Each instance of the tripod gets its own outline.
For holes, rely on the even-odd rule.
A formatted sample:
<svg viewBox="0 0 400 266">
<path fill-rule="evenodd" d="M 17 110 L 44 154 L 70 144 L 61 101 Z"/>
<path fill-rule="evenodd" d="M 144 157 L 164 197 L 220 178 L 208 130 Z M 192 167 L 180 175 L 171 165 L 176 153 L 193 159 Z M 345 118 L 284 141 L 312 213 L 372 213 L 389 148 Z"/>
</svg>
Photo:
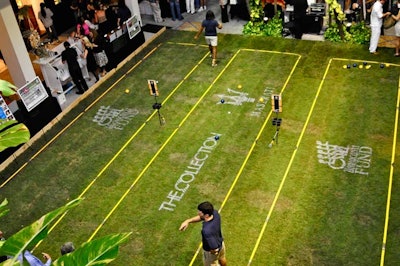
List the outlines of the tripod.
<svg viewBox="0 0 400 266">
<path fill-rule="evenodd" d="M 159 119 L 160 125 L 164 125 L 165 123 L 165 119 L 161 114 L 160 110 L 162 106 L 162 104 L 157 102 L 157 96 L 158 95 L 154 94 L 155 100 L 155 102 L 152 107 L 153 107 L 154 110 L 157 110 L 158 115 Z"/>
<path fill-rule="evenodd" d="M 278 144 L 278 140 L 280 127 L 282 122 L 282 119 L 280 118 L 278 118 L 279 110 L 275 110 L 276 116 L 277 117 L 273 118 L 272 123 L 273 126 L 276 126 L 276 130 L 271 142 L 269 143 L 268 147 L 271 148 L 274 144 Z"/>
</svg>

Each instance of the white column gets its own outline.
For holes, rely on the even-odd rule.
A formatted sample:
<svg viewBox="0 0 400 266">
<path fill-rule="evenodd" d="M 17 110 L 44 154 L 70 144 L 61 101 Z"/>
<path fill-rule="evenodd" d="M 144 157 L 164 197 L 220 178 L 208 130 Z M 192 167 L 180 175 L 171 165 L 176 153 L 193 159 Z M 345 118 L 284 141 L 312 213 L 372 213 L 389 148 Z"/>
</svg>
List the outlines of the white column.
<svg viewBox="0 0 400 266">
<path fill-rule="evenodd" d="M 0 50 L 1 50 L 6 63 L 14 85 L 20 87 L 24 85 L 36 77 L 31 61 L 15 16 L 13 10 L 9 1 L 0 1 L 0 34 L 1 38 L 0 45 Z"/>
<path fill-rule="evenodd" d="M 125 2 L 127 6 L 130 10 L 132 14 L 132 15 L 136 15 L 139 21 L 140 21 L 140 25 L 142 25 L 141 15 L 140 14 L 140 10 L 138 2 L 138 0 L 125 0 Z"/>
</svg>

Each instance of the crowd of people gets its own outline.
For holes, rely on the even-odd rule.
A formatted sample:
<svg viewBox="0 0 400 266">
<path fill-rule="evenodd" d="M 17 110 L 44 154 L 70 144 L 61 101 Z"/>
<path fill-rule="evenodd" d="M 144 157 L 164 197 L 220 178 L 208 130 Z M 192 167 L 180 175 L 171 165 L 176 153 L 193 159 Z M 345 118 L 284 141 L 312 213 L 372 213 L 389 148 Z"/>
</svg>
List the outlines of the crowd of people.
<svg viewBox="0 0 400 266">
<path fill-rule="evenodd" d="M 108 62 L 108 58 L 105 52 L 105 40 L 104 35 L 118 28 L 125 30 L 125 23 L 132 15 L 131 11 L 126 5 L 124 0 L 119 0 L 117 4 L 111 3 L 111 0 L 72 0 L 69 7 L 73 15 L 75 22 L 75 26 L 70 30 L 68 38 L 64 43 L 65 50 L 62 53 L 62 61 L 68 65 L 68 69 L 72 79 L 77 89 L 77 94 L 82 94 L 89 88 L 82 74 L 82 69 L 83 65 L 87 67 L 88 72 L 93 74 L 97 81 L 106 74 L 106 67 Z M 38 17 L 42 22 L 45 27 L 48 38 L 50 42 L 54 41 L 59 42 L 59 38 L 53 23 L 53 13 L 50 7 L 41 2 Z"/>
<path fill-rule="evenodd" d="M 131 12 L 126 5 L 124 0 L 119 0 L 117 5 L 110 5 L 110 0 L 72 0 L 70 8 L 74 15 L 76 26 L 71 32 L 66 44 L 77 48 L 81 50 L 80 56 L 84 61 L 89 72 L 93 74 L 97 81 L 106 74 L 106 67 L 108 60 L 106 53 L 104 51 L 104 40 L 103 35 L 119 27 L 123 27 L 125 21 L 131 17 Z M 276 1 L 270 0 L 262 0 L 265 16 L 271 19 L 275 13 L 274 6 L 276 4 L 282 16 L 287 4 L 294 5 L 294 10 L 293 15 L 294 23 L 293 34 L 295 38 L 301 39 L 304 32 L 306 32 L 306 17 L 309 7 L 307 0 L 280 0 Z M 371 0 L 370 19 L 371 36 L 369 49 L 370 53 L 375 54 L 381 32 L 383 18 L 390 16 L 397 21 L 400 21 L 400 17 L 399 12 L 393 13 L 387 12 L 383 13 L 382 7 L 386 0 Z M 196 37 L 196 39 L 205 28 L 206 41 L 209 45 L 211 56 L 213 60 L 212 65 L 216 66 L 216 42 L 210 42 L 210 33 L 215 40 L 216 38 L 216 29 L 223 27 L 213 20 L 209 20 L 215 22 L 211 27 L 203 23 L 208 21 L 207 19 L 203 21 L 202 26 Z M 53 14 L 49 8 L 42 3 L 38 16 L 42 21 L 45 26 L 48 35 L 51 41 L 58 40 L 58 36 L 53 25 L 51 17 Z M 72 79 L 77 83 L 78 93 L 83 93 L 87 88 L 85 81 L 78 73 L 75 69 L 78 64 L 68 56 L 64 56 L 70 70 Z M 206 4 L 206 0 L 185 0 L 187 14 L 193 14 L 207 9 Z M 232 4 L 239 2 L 235 0 L 219 0 L 222 23 L 229 22 L 228 13 L 228 5 L 231 5 L 231 17 L 234 16 Z M 183 20 L 181 9 L 180 0 L 166 0 L 169 4 L 171 10 L 172 20 Z M 159 0 L 149 0 L 151 6 L 153 11 L 155 21 L 160 22 L 164 21 L 161 15 Z M 395 56 L 400 56 L 400 22 L 395 25 L 397 39 Z M 343 4 L 347 9 L 351 10 L 360 8 L 357 4 L 359 0 L 343 0 Z M 354 19 L 350 15 L 349 19 Z M 212 32 L 208 28 L 212 28 Z"/>
<path fill-rule="evenodd" d="M 87 23 L 90 27 L 100 31 L 103 33 L 106 33 L 111 31 L 118 27 L 122 27 L 124 22 L 131 17 L 131 11 L 126 5 L 124 0 L 119 0 L 117 5 L 111 5 L 111 0 L 73 0 L 70 6 L 71 11 L 72 10 L 76 24 Z"/>
<path fill-rule="evenodd" d="M 192 15 L 198 13 L 209 10 L 209 7 L 207 7 L 207 0 L 146 0 L 149 2 L 155 22 L 158 23 L 164 22 L 166 17 L 171 17 L 172 21 L 180 20 L 178 21 L 185 19 L 182 15 L 184 12 L 188 15 Z M 232 20 L 235 17 L 245 20 L 249 20 L 250 18 L 246 2 L 245 0 L 217 0 L 218 4 L 220 8 L 221 12 L 222 19 L 221 20 L 223 24 L 229 22 L 229 14 Z"/>
</svg>

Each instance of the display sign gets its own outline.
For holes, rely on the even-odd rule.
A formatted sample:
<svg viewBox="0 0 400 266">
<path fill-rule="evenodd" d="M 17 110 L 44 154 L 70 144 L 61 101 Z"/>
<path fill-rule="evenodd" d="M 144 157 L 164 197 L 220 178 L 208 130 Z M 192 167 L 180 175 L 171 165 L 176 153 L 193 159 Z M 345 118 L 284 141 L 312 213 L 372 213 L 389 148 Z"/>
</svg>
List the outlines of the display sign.
<svg viewBox="0 0 400 266">
<path fill-rule="evenodd" d="M 0 96 L 0 119 L 15 120 L 15 118 L 5 101 L 1 95 Z"/>
<path fill-rule="evenodd" d="M 48 97 L 48 94 L 38 76 L 36 78 L 19 89 L 17 91 L 28 112 L 32 110 L 42 102 Z"/>
<path fill-rule="evenodd" d="M 155 80 L 148 80 L 148 86 L 150 94 L 150 95 L 155 96 L 159 96 L 158 86 L 157 85 L 157 81 Z"/>
<path fill-rule="evenodd" d="M 271 103 L 273 111 L 277 113 L 279 112 L 280 114 L 282 111 L 282 98 L 280 94 L 272 94 L 271 97 Z"/>
<path fill-rule="evenodd" d="M 124 22 L 128 31 L 129 37 L 131 39 L 135 37 L 141 30 L 140 24 L 136 16 L 137 15 L 134 15 L 125 22 Z"/>
</svg>

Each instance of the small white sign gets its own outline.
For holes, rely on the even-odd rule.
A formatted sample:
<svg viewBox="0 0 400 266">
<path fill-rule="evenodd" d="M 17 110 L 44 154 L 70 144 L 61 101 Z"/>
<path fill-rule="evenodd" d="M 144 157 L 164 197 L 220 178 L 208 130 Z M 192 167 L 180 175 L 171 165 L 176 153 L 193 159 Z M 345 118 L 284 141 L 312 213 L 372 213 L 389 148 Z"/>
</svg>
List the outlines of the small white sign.
<svg viewBox="0 0 400 266">
<path fill-rule="evenodd" d="M 25 85 L 17 90 L 17 92 L 22 100 L 28 112 L 32 110 L 42 102 L 49 96 L 44 87 L 39 77 L 37 77 L 30 82 L 29 82 Z"/>
</svg>

